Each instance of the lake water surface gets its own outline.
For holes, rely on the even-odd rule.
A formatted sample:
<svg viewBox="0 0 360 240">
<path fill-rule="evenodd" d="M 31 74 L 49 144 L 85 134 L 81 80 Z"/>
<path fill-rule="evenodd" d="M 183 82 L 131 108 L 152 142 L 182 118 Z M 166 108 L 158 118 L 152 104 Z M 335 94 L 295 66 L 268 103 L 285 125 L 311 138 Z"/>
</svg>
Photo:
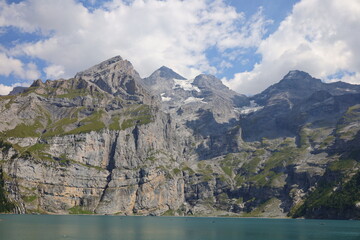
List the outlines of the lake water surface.
<svg viewBox="0 0 360 240">
<path fill-rule="evenodd" d="M 59 239 L 96 240 L 213 240 L 314 240 L 322 239 L 327 240 L 360 240 L 360 221 L 310 220 L 280 219 L 222 218 L 169 217 L 132 217 L 110 216 L 76 216 L 32 215 L 0 215 L 0 240 L 55 240 Z"/>
</svg>

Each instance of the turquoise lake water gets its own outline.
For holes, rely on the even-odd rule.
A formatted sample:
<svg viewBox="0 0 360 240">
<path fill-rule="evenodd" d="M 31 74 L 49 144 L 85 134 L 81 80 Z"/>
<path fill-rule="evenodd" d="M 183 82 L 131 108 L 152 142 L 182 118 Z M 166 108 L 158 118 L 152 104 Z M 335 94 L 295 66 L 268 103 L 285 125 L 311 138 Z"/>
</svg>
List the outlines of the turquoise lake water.
<svg viewBox="0 0 360 240">
<path fill-rule="evenodd" d="M 60 216 L 38 215 L 0 215 L 0 240 L 55 240 L 59 239 L 96 240 L 212 240 L 314 240 L 322 239 L 327 240 L 335 240 L 360 239 L 360 221 L 310 220 L 280 219 L 223 218 L 167 217 L 132 217 L 110 216 Z"/>
</svg>

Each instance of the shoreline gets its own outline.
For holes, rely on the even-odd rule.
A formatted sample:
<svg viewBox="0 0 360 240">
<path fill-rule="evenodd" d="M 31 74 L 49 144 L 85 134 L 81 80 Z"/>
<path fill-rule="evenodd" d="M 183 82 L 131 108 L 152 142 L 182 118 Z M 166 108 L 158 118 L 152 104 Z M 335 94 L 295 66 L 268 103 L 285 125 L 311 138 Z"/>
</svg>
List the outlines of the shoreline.
<svg viewBox="0 0 360 240">
<path fill-rule="evenodd" d="M 206 219 L 204 218 L 215 219 L 258 219 L 279 220 L 307 220 L 326 221 L 324 220 L 331 221 L 360 221 L 360 219 L 318 219 L 302 218 L 280 217 L 256 217 L 226 216 L 161 216 L 139 215 L 126 215 L 104 214 L 24 214 L 4 213 L 0 213 L 0 217 L 2 215 L 21 215 L 32 216 L 30 215 L 37 216 L 92 216 L 96 217 L 100 216 L 117 217 L 145 217 L 166 218 L 199 218 Z M 0 222 L 5 220 L 0 218 Z"/>
</svg>

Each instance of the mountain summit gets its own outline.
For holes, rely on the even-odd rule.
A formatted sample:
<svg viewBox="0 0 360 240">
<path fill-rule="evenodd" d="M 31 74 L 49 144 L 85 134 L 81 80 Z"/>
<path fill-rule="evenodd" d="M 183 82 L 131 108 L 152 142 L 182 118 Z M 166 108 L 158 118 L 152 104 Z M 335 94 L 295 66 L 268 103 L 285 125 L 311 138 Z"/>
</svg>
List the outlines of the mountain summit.
<svg viewBox="0 0 360 240">
<path fill-rule="evenodd" d="M 175 79 L 186 80 L 186 79 L 177 73 L 175 72 L 171 69 L 165 66 L 162 66 L 162 67 L 158 69 L 158 70 L 153 73 L 154 74 L 160 74 L 158 75 L 162 78 L 166 78 L 170 79 L 171 78 Z"/>
</svg>

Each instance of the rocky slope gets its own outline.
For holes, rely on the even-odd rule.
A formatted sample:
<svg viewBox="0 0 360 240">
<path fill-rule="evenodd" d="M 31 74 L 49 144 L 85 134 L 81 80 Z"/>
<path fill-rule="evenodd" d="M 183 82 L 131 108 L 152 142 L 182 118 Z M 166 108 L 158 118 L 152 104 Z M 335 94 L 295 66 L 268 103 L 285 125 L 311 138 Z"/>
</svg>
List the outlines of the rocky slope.
<svg viewBox="0 0 360 240">
<path fill-rule="evenodd" d="M 77 74 L 73 79 L 42 82 L 38 79 L 31 87 L 0 98 L 0 211 L 23 213 L 84 213 L 137 215 L 192 215 L 294 217 L 325 218 L 360 218 L 359 173 L 360 86 L 340 83 L 326 84 L 301 71 L 291 71 L 278 83 L 271 86 L 263 92 L 250 98 L 230 90 L 218 79 L 209 75 L 200 75 L 193 79 L 186 79 L 167 67 L 162 67 L 143 80 L 130 63 L 118 56 L 108 60 Z"/>
</svg>

